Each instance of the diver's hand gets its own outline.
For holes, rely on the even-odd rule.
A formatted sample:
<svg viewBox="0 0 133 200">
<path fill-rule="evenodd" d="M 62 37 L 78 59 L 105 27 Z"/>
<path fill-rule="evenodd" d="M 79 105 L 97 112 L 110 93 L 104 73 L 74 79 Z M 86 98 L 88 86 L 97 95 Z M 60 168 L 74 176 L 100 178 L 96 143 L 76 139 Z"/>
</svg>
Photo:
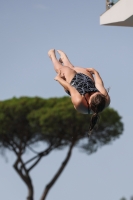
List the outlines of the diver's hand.
<svg viewBox="0 0 133 200">
<path fill-rule="evenodd" d="M 54 80 L 58 81 L 60 77 L 57 75 L 54 79 Z"/>
<path fill-rule="evenodd" d="M 54 80 L 58 81 L 60 79 L 64 79 L 65 81 L 65 78 L 64 73 L 61 73 L 61 70 L 60 70 L 57 75 L 54 79 Z"/>
<path fill-rule="evenodd" d="M 93 68 L 86 68 L 86 71 L 91 72 L 89 73 L 94 74 L 98 72 Z"/>
</svg>

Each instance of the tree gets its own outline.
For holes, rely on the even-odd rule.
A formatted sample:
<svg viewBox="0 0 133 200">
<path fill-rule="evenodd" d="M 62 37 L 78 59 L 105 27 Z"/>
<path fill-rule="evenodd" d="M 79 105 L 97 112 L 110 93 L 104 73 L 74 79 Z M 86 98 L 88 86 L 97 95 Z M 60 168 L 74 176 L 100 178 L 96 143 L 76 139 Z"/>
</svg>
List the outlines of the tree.
<svg viewBox="0 0 133 200">
<path fill-rule="evenodd" d="M 20 98 L 15 98 L 1 102 L 0 103 L 0 146 L 1 150 L 8 149 L 14 152 L 16 156 L 16 160 L 14 164 L 14 168 L 23 181 L 26 185 L 28 189 L 28 195 L 27 200 L 33 200 L 34 196 L 33 184 L 30 176 L 30 172 L 39 162 L 43 157 L 47 155 L 52 151 L 56 149 L 60 150 L 64 147 L 68 146 L 69 148 L 68 152 L 65 158 L 60 167 L 53 178 L 46 186 L 41 197 L 41 200 L 45 200 L 49 191 L 60 175 L 67 164 L 71 155 L 73 147 L 77 146 L 84 149 L 84 151 L 90 154 L 97 151 L 99 147 L 110 143 L 116 139 L 119 138 L 122 133 L 123 129 L 123 125 L 121 121 L 121 118 L 116 111 L 110 108 L 106 109 L 101 115 L 100 123 L 97 130 L 95 130 L 90 138 L 88 138 L 87 134 L 89 126 L 89 120 L 90 116 L 86 115 L 78 114 L 73 107 L 69 97 L 56 98 L 44 99 L 36 97 L 34 98 L 22 97 Z M 38 153 L 33 149 L 35 144 L 40 141 L 44 142 L 48 146 L 45 150 Z M 28 148 L 37 155 L 26 161 L 23 160 L 22 156 L 26 151 Z"/>
<path fill-rule="evenodd" d="M 128 200 L 124 197 L 123 197 L 119 200 Z M 133 196 L 129 199 L 132 200 L 133 200 Z"/>
</svg>

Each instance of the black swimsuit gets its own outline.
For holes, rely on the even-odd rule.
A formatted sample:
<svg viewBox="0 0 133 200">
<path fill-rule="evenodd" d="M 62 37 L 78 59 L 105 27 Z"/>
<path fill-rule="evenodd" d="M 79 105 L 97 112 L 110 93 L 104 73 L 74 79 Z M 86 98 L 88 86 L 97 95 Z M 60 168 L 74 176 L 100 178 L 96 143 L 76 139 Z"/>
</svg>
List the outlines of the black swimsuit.
<svg viewBox="0 0 133 200">
<path fill-rule="evenodd" d="M 75 87 L 75 88 L 80 94 L 84 96 L 88 105 L 88 114 L 90 113 L 89 106 L 88 102 L 85 96 L 86 93 L 94 92 L 98 92 L 97 88 L 96 88 L 94 83 L 91 78 L 86 75 L 82 73 L 76 73 L 73 79 L 71 80 L 70 85 L 74 87 Z M 68 95 L 69 93 L 70 97 L 71 95 L 69 91 L 66 91 Z"/>
</svg>

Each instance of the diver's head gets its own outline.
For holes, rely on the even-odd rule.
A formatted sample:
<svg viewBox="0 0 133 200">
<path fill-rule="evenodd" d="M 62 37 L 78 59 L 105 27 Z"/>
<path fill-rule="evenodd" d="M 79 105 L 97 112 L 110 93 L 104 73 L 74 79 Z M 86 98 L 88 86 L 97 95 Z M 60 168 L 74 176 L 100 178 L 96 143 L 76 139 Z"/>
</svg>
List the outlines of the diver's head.
<svg viewBox="0 0 133 200">
<path fill-rule="evenodd" d="M 97 92 L 93 94 L 90 99 L 90 103 L 88 104 L 90 104 L 90 108 L 93 112 L 99 114 L 97 113 L 102 112 L 105 107 L 106 103 L 106 97 L 102 94 L 99 92 Z"/>
</svg>

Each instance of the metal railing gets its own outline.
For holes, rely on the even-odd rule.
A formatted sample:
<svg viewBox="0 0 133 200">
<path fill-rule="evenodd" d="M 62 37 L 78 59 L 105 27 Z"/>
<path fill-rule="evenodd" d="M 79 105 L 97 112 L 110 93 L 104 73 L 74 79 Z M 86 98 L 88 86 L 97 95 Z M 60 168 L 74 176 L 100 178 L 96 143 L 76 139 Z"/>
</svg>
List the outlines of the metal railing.
<svg viewBox="0 0 133 200">
<path fill-rule="evenodd" d="M 110 9 L 113 5 L 119 1 L 120 0 L 106 0 L 106 10 Z"/>
</svg>

